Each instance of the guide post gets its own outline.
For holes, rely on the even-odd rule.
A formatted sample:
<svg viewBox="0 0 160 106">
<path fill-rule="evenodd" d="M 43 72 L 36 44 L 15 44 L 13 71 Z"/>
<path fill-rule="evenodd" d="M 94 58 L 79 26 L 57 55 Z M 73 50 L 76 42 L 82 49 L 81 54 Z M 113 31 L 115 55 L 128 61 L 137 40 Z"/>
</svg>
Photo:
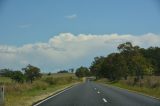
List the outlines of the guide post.
<svg viewBox="0 0 160 106">
<path fill-rule="evenodd" d="M 4 106 L 4 86 L 0 86 L 0 106 Z"/>
</svg>

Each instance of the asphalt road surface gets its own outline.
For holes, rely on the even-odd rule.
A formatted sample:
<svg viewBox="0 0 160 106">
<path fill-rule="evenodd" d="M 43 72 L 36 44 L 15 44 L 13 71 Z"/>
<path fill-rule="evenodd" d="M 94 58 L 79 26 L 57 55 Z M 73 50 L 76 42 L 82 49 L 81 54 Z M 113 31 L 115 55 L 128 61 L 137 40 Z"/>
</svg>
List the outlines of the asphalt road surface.
<svg viewBox="0 0 160 106">
<path fill-rule="evenodd" d="M 160 106 L 160 100 L 155 99 L 150 97 L 135 93 L 122 89 L 115 87 L 110 86 L 106 86 L 92 82 L 88 81 L 87 82 L 76 85 L 69 89 L 47 100 L 36 106 Z"/>
</svg>

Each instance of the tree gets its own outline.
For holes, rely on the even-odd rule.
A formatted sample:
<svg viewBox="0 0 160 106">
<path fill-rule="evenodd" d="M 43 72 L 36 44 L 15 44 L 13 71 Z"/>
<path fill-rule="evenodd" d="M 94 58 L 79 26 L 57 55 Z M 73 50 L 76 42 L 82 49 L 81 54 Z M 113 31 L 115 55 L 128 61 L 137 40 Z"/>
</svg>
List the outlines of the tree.
<svg viewBox="0 0 160 106">
<path fill-rule="evenodd" d="M 132 77 L 134 73 L 133 66 L 133 61 L 132 60 L 134 55 L 138 55 L 137 54 L 139 50 L 139 47 L 137 46 L 133 46 L 131 42 L 128 42 L 120 44 L 117 48 L 120 53 L 124 58 L 126 62 L 127 66 L 126 71 L 126 75 L 131 75 Z M 127 76 L 126 77 L 125 79 L 127 79 Z"/>
<path fill-rule="evenodd" d="M 61 70 L 56 73 L 68 73 L 68 71 L 66 70 Z"/>
<path fill-rule="evenodd" d="M 141 50 L 139 46 L 133 46 L 131 42 L 128 42 L 121 44 L 117 47 L 121 54 L 125 57 L 127 58 L 125 58 L 128 68 L 128 73 L 129 75 L 133 75 L 137 77 L 136 78 L 138 81 L 140 77 L 143 78 L 144 73 L 149 73 L 147 72 L 149 68 L 150 70 L 151 68 L 151 64 L 147 60 L 142 54 L 140 51 Z"/>
<path fill-rule="evenodd" d="M 68 70 L 72 73 L 74 73 L 74 69 L 72 68 Z"/>
<path fill-rule="evenodd" d="M 76 69 L 76 72 L 75 73 L 77 77 L 83 77 L 90 76 L 90 72 L 89 72 L 88 68 L 84 67 L 81 66 L 80 68 Z"/>
<path fill-rule="evenodd" d="M 1 76 L 10 77 L 13 75 L 13 70 L 9 69 L 2 69 L 1 68 L 0 73 Z"/>
<path fill-rule="evenodd" d="M 116 48 L 121 52 L 126 52 L 126 53 L 130 52 L 134 50 L 134 48 L 131 42 L 125 42 L 127 43 L 118 44 L 120 45 Z"/>
<path fill-rule="evenodd" d="M 90 72 L 97 77 L 96 78 L 96 79 L 99 78 L 104 77 L 104 72 L 103 71 L 105 70 L 102 70 L 102 65 L 105 59 L 105 57 L 101 56 L 99 57 L 95 57 L 93 62 L 92 63 L 90 67 Z"/>
<path fill-rule="evenodd" d="M 13 75 L 12 73 L 11 79 L 19 83 L 23 83 L 25 79 L 25 78 L 24 74 L 20 71 L 13 71 Z"/>
<path fill-rule="evenodd" d="M 50 72 L 46 75 L 50 76 L 52 73 Z"/>
<path fill-rule="evenodd" d="M 143 55 L 139 53 L 139 54 L 136 55 L 132 57 L 133 68 L 135 71 L 134 70 L 134 74 L 136 77 L 138 81 L 141 77 L 142 80 L 145 73 L 146 75 L 150 73 L 149 71 L 152 70 L 152 64 L 151 66 L 150 62 L 146 61 L 148 60 L 142 56 Z"/>
<path fill-rule="evenodd" d="M 135 76 L 135 77 L 137 81 L 141 78 L 143 78 L 143 75 L 148 75 L 152 74 L 153 70 L 153 66 L 147 58 L 146 58 L 148 55 L 145 57 L 141 51 L 141 48 L 138 46 L 133 46 L 131 42 L 128 42 L 120 44 L 117 48 L 119 51 L 119 53 L 112 53 L 110 54 L 106 57 L 95 57 L 93 62 L 92 63 L 90 67 L 91 72 L 98 78 L 104 77 L 109 79 L 112 80 L 112 81 L 121 79 L 123 76 L 126 80 L 127 78 L 127 76 Z M 143 52 L 146 54 L 144 50 Z M 157 63 L 156 61 L 155 63 Z M 159 53 L 160 55 L 160 52 Z"/>
<path fill-rule="evenodd" d="M 152 65 L 152 69 L 153 67 L 152 72 L 149 73 L 153 73 L 155 75 L 160 75 L 160 48 L 158 47 L 151 47 L 147 49 L 142 49 L 144 48 L 140 49 L 140 51 L 143 55 L 146 59 L 147 57 L 148 62 L 149 60 Z"/>
<path fill-rule="evenodd" d="M 31 82 L 32 84 L 33 80 L 35 80 L 37 78 L 41 77 L 40 69 L 37 67 L 33 66 L 29 64 L 27 67 L 22 69 L 23 70 L 25 71 L 24 75 L 26 76 L 27 80 Z"/>
<path fill-rule="evenodd" d="M 109 57 L 106 57 L 101 67 L 102 67 L 103 73 L 101 74 L 105 75 L 103 76 L 113 81 L 115 80 L 119 80 L 121 78 L 126 76 L 126 69 L 127 67 L 126 62 L 121 54 L 117 53 L 113 53 L 109 55 L 107 56 Z"/>
</svg>

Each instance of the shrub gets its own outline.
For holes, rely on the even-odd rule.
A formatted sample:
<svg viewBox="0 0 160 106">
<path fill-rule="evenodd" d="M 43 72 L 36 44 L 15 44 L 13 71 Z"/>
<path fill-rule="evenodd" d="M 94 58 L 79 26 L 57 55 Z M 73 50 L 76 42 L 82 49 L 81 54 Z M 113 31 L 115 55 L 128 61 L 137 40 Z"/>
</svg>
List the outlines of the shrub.
<svg viewBox="0 0 160 106">
<path fill-rule="evenodd" d="M 151 77 L 147 77 L 145 82 L 145 86 L 151 88 L 156 88 L 160 87 L 160 77 L 156 76 L 149 76 Z"/>
<path fill-rule="evenodd" d="M 136 82 L 134 77 L 128 77 L 128 79 L 126 80 L 120 80 L 120 84 L 121 83 L 131 86 L 148 87 L 146 88 L 159 88 L 160 86 L 160 77 L 158 76 L 145 76 L 144 79 L 141 79 L 137 81 L 136 79 Z"/>
<path fill-rule="evenodd" d="M 45 82 L 51 85 L 57 84 L 55 83 L 57 82 L 55 78 L 51 77 L 46 77 L 48 78 L 44 79 Z"/>
<path fill-rule="evenodd" d="M 48 86 L 49 85 L 45 82 L 41 81 L 35 81 L 35 83 L 33 83 L 34 88 L 39 89 L 46 90 Z"/>
<path fill-rule="evenodd" d="M 25 77 L 21 71 L 14 71 L 11 77 L 11 79 L 15 81 L 15 82 L 22 83 L 24 82 L 25 78 Z"/>
</svg>

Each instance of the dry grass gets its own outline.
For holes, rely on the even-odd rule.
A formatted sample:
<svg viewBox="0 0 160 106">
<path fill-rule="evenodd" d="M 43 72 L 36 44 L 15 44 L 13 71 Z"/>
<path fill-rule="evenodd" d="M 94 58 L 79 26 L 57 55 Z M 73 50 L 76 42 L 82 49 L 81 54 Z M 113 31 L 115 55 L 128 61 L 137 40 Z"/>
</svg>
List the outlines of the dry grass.
<svg viewBox="0 0 160 106">
<path fill-rule="evenodd" d="M 75 74 L 73 73 L 53 73 L 50 75 L 48 75 L 55 78 L 58 77 L 67 77 L 72 76 L 70 77 L 75 77 Z M 46 74 L 42 76 L 44 77 L 44 78 L 49 76 Z"/>
<path fill-rule="evenodd" d="M 19 93 L 17 92 L 12 93 L 7 95 L 6 99 L 6 103 L 5 106 L 30 106 L 34 103 L 47 97 L 64 88 L 68 86 L 71 86 L 73 83 L 70 84 L 60 85 L 49 87 L 48 88 L 44 90 L 40 89 L 36 90 L 38 89 L 33 89 L 29 91 L 25 91 L 20 93 L 19 91 Z"/>
<path fill-rule="evenodd" d="M 160 88 L 160 76 L 144 76 L 144 78 L 139 80 L 140 81 L 136 82 L 134 81 L 134 77 L 128 77 L 128 79 L 126 80 L 120 80 L 119 82 L 123 84 L 126 84 L 132 86 L 136 86 L 150 88 Z"/>
<path fill-rule="evenodd" d="M 128 77 L 128 79 L 126 80 L 123 79 L 117 82 L 110 82 L 106 79 L 101 79 L 96 82 L 98 82 L 108 84 L 115 86 L 116 86 L 127 89 L 135 91 L 146 94 L 152 96 L 159 98 L 160 98 L 160 76 L 145 76 L 144 79 L 139 80 L 141 81 L 136 82 L 134 81 L 134 77 Z"/>
<path fill-rule="evenodd" d="M 28 106 L 32 105 L 32 103 L 45 97 L 46 97 L 51 94 L 55 91 L 65 87 L 73 84 L 80 81 L 78 78 L 76 78 L 74 74 L 54 74 L 49 76 L 45 75 L 40 79 L 38 79 L 31 84 L 32 83 L 27 83 L 19 84 L 21 83 L 16 83 L 12 81 L 8 78 L 4 78 L 0 77 L 0 79 L 6 79 L 4 80 L 0 80 L 1 84 L 5 85 L 5 106 Z"/>
<path fill-rule="evenodd" d="M 8 83 L 8 84 L 13 82 L 12 81 L 10 78 L 6 77 L 1 77 L 0 75 L 0 85 L 2 85 Z"/>
</svg>

